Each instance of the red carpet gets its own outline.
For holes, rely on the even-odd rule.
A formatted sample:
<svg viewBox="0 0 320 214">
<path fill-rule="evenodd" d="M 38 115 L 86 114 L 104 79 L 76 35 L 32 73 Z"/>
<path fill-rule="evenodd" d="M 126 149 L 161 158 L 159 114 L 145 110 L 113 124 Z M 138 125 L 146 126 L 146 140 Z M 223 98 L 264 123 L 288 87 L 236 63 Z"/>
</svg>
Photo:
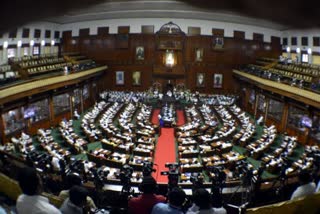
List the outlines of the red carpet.
<svg viewBox="0 0 320 214">
<path fill-rule="evenodd" d="M 185 122 L 184 111 L 182 110 L 177 110 L 177 126 L 180 126 L 185 124 Z"/>
<path fill-rule="evenodd" d="M 168 181 L 168 176 L 162 176 L 161 173 L 163 171 L 168 171 L 168 168 L 165 167 L 165 164 L 168 163 L 176 162 L 176 149 L 174 133 L 174 128 L 161 128 L 161 134 L 159 138 L 158 139 L 155 153 L 154 160 L 155 167 L 157 170 L 153 175 L 159 183 L 167 183 Z M 177 125 L 179 126 L 184 124 L 185 122 L 184 113 L 182 110 L 178 110 L 177 113 Z M 153 111 L 152 119 L 152 123 L 157 124 L 158 124 L 158 115 L 160 112 L 159 108 Z"/>
<path fill-rule="evenodd" d="M 168 168 L 165 167 L 165 164 L 169 162 L 176 162 L 175 140 L 174 133 L 174 129 L 172 128 L 161 128 L 161 134 L 158 140 L 156 147 L 154 162 L 154 164 L 158 164 L 155 168 L 158 170 L 152 175 L 156 178 L 157 182 L 163 183 L 167 183 L 168 181 L 167 176 L 162 176 L 161 173 L 163 171 L 168 171 Z"/>
<path fill-rule="evenodd" d="M 152 116 L 152 120 L 151 120 L 153 124 L 158 125 L 159 125 L 159 121 L 158 116 L 160 112 L 160 109 L 154 109 L 153 112 Z"/>
</svg>

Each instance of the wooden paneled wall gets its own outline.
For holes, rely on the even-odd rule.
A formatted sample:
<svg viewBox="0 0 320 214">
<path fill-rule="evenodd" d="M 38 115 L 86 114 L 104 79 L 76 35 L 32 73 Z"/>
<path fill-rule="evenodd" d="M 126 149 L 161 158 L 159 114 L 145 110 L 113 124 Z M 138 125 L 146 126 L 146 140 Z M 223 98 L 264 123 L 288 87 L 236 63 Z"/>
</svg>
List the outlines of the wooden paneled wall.
<svg viewBox="0 0 320 214">
<path fill-rule="evenodd" d="M 153 75 L 154 68 L 164 66 L 164 60 L 165 50 L 161 50 L 157 49 L 157 35 L 151 33 L 131 34 L 126 26 L 119 29 L 119 34 L 108 34 L 108 29 L 98 30 L 98 35 L 88 35 L 86 29 L 81 30 L 78 37 L 72 37 L 72 31 L 63 31 L 62 52 L 78 52 L 95 60 L 99 63 L 108 65 L 109 69 L 104 78 L 105 84 L 105 89 L 142 91 L 148 89 L 155 81 L 165 84 L 170 80 L 172 84 L 184 83 L 188 89 L 205 93 L 231 93 L 236 92 L 236 83 L 232 76 L 232 69 L 242 64 L 254 62 L 256 58 L 261 56 L 268 57 L 278 57 L 281 53 L 280 38 L 272 37 L 272 43 L 266 43 L 261 40 L 262 34 L 257 35 L 259 38 L 255 40 L 244 40 L 244 32 L 235 32 L 235 38 L 224 37 L 224 45 L 223 49 L 214 49 L 213 46 L 215 36 L 223 36 L 223 30 L 217 29 L 213 29 L 214 36 L 197 35 L 197 33 L 193 33 L 183 36 L 183 49 L 174 51 L 177 62 L 178 70 L 184 70 L 184 75 L 173 76 L 175 69 L 172 69 L 170 75 Z M 213 75 L 216 73 L 223 74 L 223 87 L 218 89 L 213 88 Z M 125 71 L 125 85 L 121 86 L 117 86 L 115 82 L 115 71 Z M 132 71 L 141 71 L 141 86 L 134 86 L 132 83 Z M 196 77 L 197 73 L 205 73 L 205 87 L 201 88 L 196 88 Z M 138 46 L 144 46 L 144 60 L 136 60 L 135 55 L 135 51 Z M 203 59 L 200 63 L 195 60 L 195 51 L 197 47 L 203 49 Z M 170 36 L 174 39 L 174 35 L 167 35 Z"/>
<path fill-rule="evenodd" d="M 73 113 L 76 107 L 78 113 L 81 113 L 92 106 L 99 98 L 99 94 L 104 90 L 103 87 L 106 84 L 101 80 L 100 76 L 92 77 L 81 82 L 76 84 L 62 87 L 57 85 L 57 87 L 49 91 L 41 93 L 35 89 L 34 94 L 6 103 L 0 107 L 0 115 L 2 115 L 7 112 L 14 109 L 23 107 L 27 109 L 29 105 L 41 100 L 48 99 L 49 116 L 47 119 L 32 123 L 30 120 L 25 120 L 26 127 L 21 130 L 18 130 L 7 135 L 5 135 L 4 130 L 4 123 L 3 118 L 4 117 L 0 116 L 0 145 L 2 143 L 8 142 L 13 135 L 19 137 L 22 131 L 32 135 L 36 134 L 39 128 L 43 128 L 46 129 L 58 125 L 64 118 L 68 119 L 72 118 Z M 76 106 L 74 106 L 70 98 L 70 107 L 67 111 L 62 112 L 58 114 L 54 114 L 54 110 L 53 97 L 58 95 L 68 93 L 72 98 L 74 95 L 74 90 L 78 88 L 81 92 L 81 103 Z M 83 95 L 83 90 L 84 86 L 88 86 L 89 95 L 87 99 L 84 99 Z"/>
<path fill-rule="evenodd" d="M 312 145 L 320 143 L 311 135 L 310 128 L 306 128 L 303 132 L 302 130 L 292 126 L 292 124 L 288 124 L 289 111 L 289 107 L 292 106 L 301 109 L 311 118 L 314 116 L 320 117 L 319 110 L 313 107 L 289 98 L 282 96 L 271 91 L 267 91 L 255 86 L 248 82 L 239 80 L 236 80 L 238 86 L 240 86 L 239 91 L 241 91 L 240 98 L 240 105 L 242 109 L 249 113 L 253 115 L 256 121 L 260 116 L 264 116 L 265 125 L 269 126 L 274 125 L 278 132 L 285 133 L 292 136 L 296 136 L 299 143 L 304 144 Z M 266 113 L 267 109 L 271 107 L 267 104 L 271 98 L 272 99 L 283 103 L 283 110 L 281 116 L 281 120 L 277 120 L 268 113 Z M 265 96 L 266 106 L 265 111 L 261 111 L 257 109 L 257 98 L 259 94 Z M 250 95 L 253 90 L 255 95 L 255 100 L 253 106 L 249 103 Z"/>
</svg>

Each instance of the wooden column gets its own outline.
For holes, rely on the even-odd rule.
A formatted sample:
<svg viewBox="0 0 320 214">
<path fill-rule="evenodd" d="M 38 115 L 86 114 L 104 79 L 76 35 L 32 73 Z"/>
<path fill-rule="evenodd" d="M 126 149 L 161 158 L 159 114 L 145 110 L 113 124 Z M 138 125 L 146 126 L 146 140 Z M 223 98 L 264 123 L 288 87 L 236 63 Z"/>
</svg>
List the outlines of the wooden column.
<svg viewBox="0 0 320 214">
<path fill-rule="evenodd" d="M 311 139 L 311 134 L 312 132 L 311 128 L 306 128 L 307 133 L 306 140 L 306 145 L 310 145 L 312 144 Z M 312 111 L 309 107 L 308 112 L 308 117 L 311 118 L 311 119 L 313 123 L 313 118 L 315 114 L 314 111 Z"/>
<path fill-rule="evenodd" d="M 84 111 L 83 97 L 83 85 L 80 89 L 79 87 L 80 91 L 80 96 L 81 94 L 80 99 L 81 111 L 81 115 Z"/>
<path fill-rule="evenodd" d="M 1 144 L 3 145 L 5 142 L 5 137 L 4 130 L 5 132 L 4 127 L 5 127 L 4 125 L 4 121 L 2 116 L 3 112 L 3 110 L 4 109 L 0 108 L 0 134 Z"/>
<path fill-rule="evenodd" d="M 256 119 L 258 107 L 258 101 L 259 97 L 257 93 L 255 93 L 255 98 L 254 113 L 254 119 Z"/>
<path fill-rule="evenodd" d="M 50 121 L 50 125 L 51 127 L 54 122 L 54 117 L 55 119 L 54 112 L 53 97 L 53 95 L 50 95 L 49 98 L 49 109 L 50 117 L 49 115 Z"/>
<path fill-rule="evenodd" d="M 267 121 L 269 106 L 269 99 L 266 95 L 265 98 L 265 103 L 266 105 L 265 110 L 264 121 Z"/>
<path fill-rule="evenodd" d="M 94 79 L 91 83 L 91 94 L 93 103 L 95 103 L 97 101 L 96 97 L 98 92 L 97 91 L 97 83 L 93 81 L 95 81 Z"/>
<path fill-rule="evenodd" d="M 245 92 L 245 96 L 244 100 L 245 98 L 244 103 L 245 101 L 244 105 L 245 103 L 245 109 L 248 109 L 250 97 L 251 91 L 253 89 L 249 90 L 248 87 Z"/>
<path fill-rule="evenodd" d="M 286 131 L 286 129 L 288 116 L 289 110 L 289 105 L 286 101 L 284 104 L 282 117 L 281 122 L 281 130 L 279 131 L 284 132 Z"/>
<path fill-rule="evenodd" d="M 73 118 L 74 114 L 73 116 L 74 108 L 74 94 L 72 90 L 70 93 L 69 91 L 69 98 L 70 112 L 71 118 Z"/>
</svg>

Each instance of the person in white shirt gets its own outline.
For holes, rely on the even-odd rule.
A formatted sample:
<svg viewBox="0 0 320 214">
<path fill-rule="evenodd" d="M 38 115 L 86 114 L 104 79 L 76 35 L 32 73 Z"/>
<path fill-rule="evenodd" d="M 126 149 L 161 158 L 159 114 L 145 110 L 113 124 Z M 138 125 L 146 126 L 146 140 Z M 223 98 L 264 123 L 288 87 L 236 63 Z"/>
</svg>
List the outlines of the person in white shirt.
<svg viewBox="0 0 320 214">
<path fill-rule="evenodd" d="M 186 214 L 225 214 L 227 213 L 225 209 L 222 206 L 222 205 L 217 208 L 213 208 L 211 202 L 211 196 L 209 192 L 205 189 L 201 188 L 195 191 L 193 195 L 194 200 L 194 204 L 188 210 Z"/>
<path fill-rule="evenodd" d="M 63 190 L 59 193 L 59 197 L 65 200 L 70 197 L 70 190 L 72 187 L 73 186 L 82 186 L 82 180 L 80 176 L 78 174 L 74 173 L 71 173 L 67 175 L 66 180 L 66 185 L 67 189 Z M 87 196 L 87 203 L 86 207 L 87 207 L 94 210 L 96 209 L 96 206 L 93 200 L 90 196 Z M 86 171 L 86 168 L 89 168 L 89 163 L 85 163 L 84 166 Z"/>
<path fill-rule="evenodd" d="M 18 176 L 19 185 L 23 193 L 18 197 L 16 205 L 17 210 L 19 214 L 61 214 L 61 212 L 57 208 L 50 204 L 47 198 L 41 195 L 42 190 L 42 186 L 40 178 L 37 174 L 36 170 L 34 168 L 26 167 L 27 168 L 22 168 Z"/>
<path fill-rule="evenodd" d="M 320 180 L 319 180 L 317 185 L 316 190 L 315 192 L 319 192 L 320 190 Z"/>
<path fill-rule="evenodd" d="M 54 171 L 56 172 L 60 172 L 61 169 L 60 164 L 60 159 L 58 157 L 54 156 L 53 156 L 51 161 L 51 165 L 52 165 Z"/>
<path fill-rule="evenodd" d="M 83 211 L 85 207 L 87 201 L 86 200 L 88 196 L 88 192 L 84 187 L 78 186 L 74 186 L 70 189 L 69 196 L 63 203 L 60 209 L 63 214 L 81 214 L 85 213 Z"/>
<path fill-rule="evenodd" d="M 312 177 L 310 172 L 306 171 L 302 171 L 299 175 L 299 181 L 301 184 L 293 193 L 291 197 L 291 200 L 294 199 L 301 197 L 303 197 L 315 193 L 316 187 L 315 183 L 312 181 Z"/>
<path fill-rule="evenodd" d="M 74 114 L 74 118 L 78 120 L 79 118 L 80 120 L 80 116 L 77 110 L 78 109 L 75 109 Z"/>
<path fill-rule="evenodd" d="M 181 188 L 175 187 L 169 192 L 168 197 L 168 203 L 159 203 L 153 206 L 153 208 L 151 214 L 182 214 L 184 213 L 182 209 L 182 207 L 185 201 L 186 195 L 184 191 Z"/>
</svg>

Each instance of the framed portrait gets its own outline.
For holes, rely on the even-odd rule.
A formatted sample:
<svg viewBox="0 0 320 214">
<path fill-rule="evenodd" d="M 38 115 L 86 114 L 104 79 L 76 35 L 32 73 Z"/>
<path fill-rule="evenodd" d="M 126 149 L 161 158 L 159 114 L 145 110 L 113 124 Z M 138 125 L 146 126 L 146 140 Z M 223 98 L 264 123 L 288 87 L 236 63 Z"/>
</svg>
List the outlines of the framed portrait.
<svg viewBox="0 0 320 214">
<path fill-rule="evenodd" d="M 124 71 L 116 71 L 116 85 L 124 85 Z"/>
<path fill-rule="evenodd" d="M 195 61 L 200 62 L 203 60 L 203 48 L 196 48 L 195 51 Z"/>
<path fill-rule="evenodd" d="M 136 48 L 136 55 L 135 53 L 136 57 L 136 60 L 144 60 L 144 47 L 143 46 L 139 46 L 137 47 Z"/>
<path fill-rule="evenodd" d="M 224 37 L 220 36 L 215 36 L 213 39 L 213 49 L 223 49 L 224 45 Z"/>
<path fill-rule="evenodd" d="M 141 85 L 141 72 L 139 71 L 134 71 L 132 74 L 132 82 L 134 86 L 138 86 Z"/>
<path fill-rule="evenodd" d="M 221 74 L 214 74 L 213 83 L 214 88 L 222 88 L 223 82 L 223 75 Z"/>
<path fill-rule="evenodd" d="M 199 87 L 205 87 L 205 73 L 197 73 L 196 80 L 196 86 Z"/>
</svg>

